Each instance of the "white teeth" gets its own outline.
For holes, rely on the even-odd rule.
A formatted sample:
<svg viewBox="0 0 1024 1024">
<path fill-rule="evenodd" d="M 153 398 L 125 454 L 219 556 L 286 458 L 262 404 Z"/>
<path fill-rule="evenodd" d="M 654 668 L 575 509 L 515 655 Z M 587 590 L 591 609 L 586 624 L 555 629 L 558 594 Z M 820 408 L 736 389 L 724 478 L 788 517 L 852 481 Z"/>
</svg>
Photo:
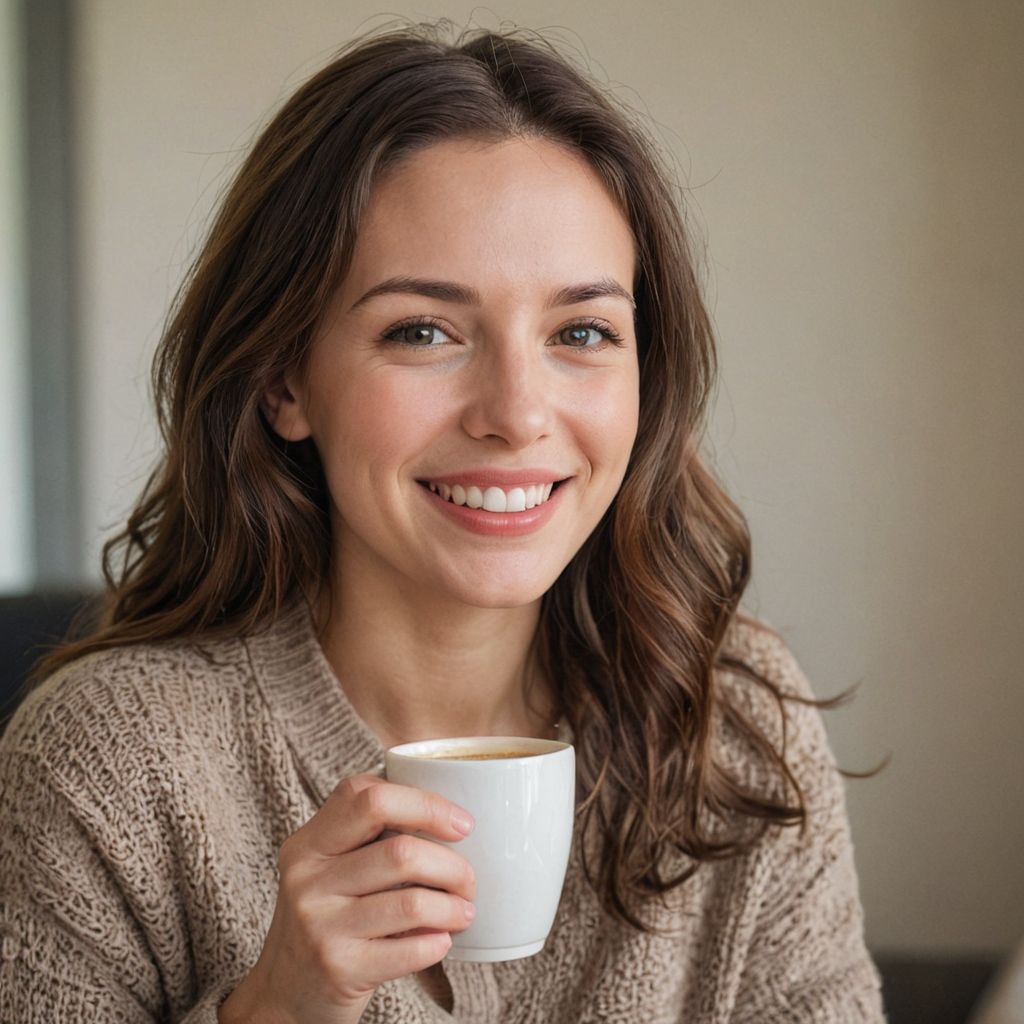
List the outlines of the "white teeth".
<svg viewBox="0 0 1024 1024">
<path fill-rule="evenodd" d="M 483 508 L 488 511 L 497 513 L 512 512 L 520 512 L 526 510 L 526 492 L 521 488 L 512 488 L 507 494 L 500 488 L 492 486 L 487 488 L 483 494 Z"/>
<path fill-rule="evenodd" d="M 496 487 L 488 487 L 483 494 L 483 506 L 487 511 L 497 513 L 502 513 L 507 511 L 507 499 L 504 491 Z"/>
<path fill-rule="evenodd" d="M 553 489 L 553 483 L 530 485 L 526 487 L 514 487 L 507 490 L 494 486 L 484 488 L 429 482 L 427 487 L 446 501 L 476 509 L 482 509 L 494 513 L 520 512 L 537 507 L 549 499 Z"/>
</svg>

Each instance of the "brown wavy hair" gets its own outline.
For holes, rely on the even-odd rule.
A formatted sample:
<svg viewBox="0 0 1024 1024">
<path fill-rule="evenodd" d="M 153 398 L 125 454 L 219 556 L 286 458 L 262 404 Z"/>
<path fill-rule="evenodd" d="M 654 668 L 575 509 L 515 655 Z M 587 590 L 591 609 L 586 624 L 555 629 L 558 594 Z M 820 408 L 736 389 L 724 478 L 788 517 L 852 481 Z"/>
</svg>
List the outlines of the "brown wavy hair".
<svg viewBox="0 0 1024 1024">
<path fill-rule="evenodd" d="M 328 577 L 331 543 L 326 484 L 313 442 L 283 443 L 264 420 L 259 398 L 287 369 L 302 367 L 319 321 L 348 266 L 362 213 L 377 177 L 411 154 L 443 139 L 543 137 L 582 155 L 606 185 L 632 227 L 638 254 L 635 292 L 640 371 L 639 431 L 622 488 L 601 522 L 544 597 L 533 652 L 552 681 L 575 734 L 583 827 L 594 825 L 602 843 L 598 868 L 586 861 L 585 874 L 607 910 L 639 930 L 650 930 L 630 905 L 678 886 L 704 861 L 744 852 L 770 825 L 804 825 L 805 801 L 784 757 L 753 720 L 724 701 L 714 680 L 716 668 L 742 673 L 771 694 L 780 709 L 787 694 L 723 648 L 750 575 L 750 536 L 744 517 L 697 454 L 716 371 L 713 335 L 699 289 L 681 202 L 673 200 L 673 180 L 644 124 L 548 39 L 519 28 L 499 33 L 466 29 L 452 40 L 450 21 L 375 30 L 353 41 L 291 97 L 260 135 L 224 198 L 206 241 L 180 290 L 156 355 L 152 383 L 165 452 L 122 531 L 103 547 L 105 589 L 101 616 L 86 637 L 69 641 L 38 662 L 32 678 L 37 681 L 76 658 L 111 646 L 255 631 Z M 718 707 L 779 782 L 770 792 L 757 792 L 719 761 L 711 738 Z M 675 877 L 662 877 L 661 855 L 674 850 L 688 858 Z"/>
</svg>

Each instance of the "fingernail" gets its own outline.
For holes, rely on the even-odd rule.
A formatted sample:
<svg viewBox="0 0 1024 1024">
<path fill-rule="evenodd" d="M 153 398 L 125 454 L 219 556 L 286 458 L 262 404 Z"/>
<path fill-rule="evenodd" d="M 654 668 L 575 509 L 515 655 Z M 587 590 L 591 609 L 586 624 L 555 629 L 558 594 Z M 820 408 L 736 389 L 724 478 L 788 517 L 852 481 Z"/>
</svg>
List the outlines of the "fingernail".
<svg viewBox="0 0 1024 1024">
<path fill-rule="evenodd" d="M 466 918 L 471 920 L 476 916 L 476 911 L 475 906 L 471 903 L 467 902 L 465 905 L 464 910 Z"/>
<path fill-rule="evenodd" d="M 475 824 L 473 818 L 466 812 L 460 809 L 454 809 L 451 818 L 453 827 L 458 831 L 464 835 L 468 835 L 473 829 Z"/>
</svg>

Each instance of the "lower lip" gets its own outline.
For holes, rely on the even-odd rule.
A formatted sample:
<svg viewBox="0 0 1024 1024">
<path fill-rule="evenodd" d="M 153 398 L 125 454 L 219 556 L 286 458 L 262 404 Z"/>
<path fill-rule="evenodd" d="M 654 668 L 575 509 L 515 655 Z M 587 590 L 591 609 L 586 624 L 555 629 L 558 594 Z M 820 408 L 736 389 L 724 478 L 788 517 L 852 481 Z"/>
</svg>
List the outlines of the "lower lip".
<svg viewBox="0 0 1024 1024">
<path fill-rule="evenodd" d="M 513 537 L 525 535 L 540 529 L 550 520 L 557 510 L 563 493 L 571 482 L 571 478 L 561 484 L 544 503 L 532 509 L 511 513 L 495 513 L 458 505 L 444 499 L 424 485 L 417 485 L 433 505 L 455 522 L 473 532 L 484 536 Z"/>
</svg>

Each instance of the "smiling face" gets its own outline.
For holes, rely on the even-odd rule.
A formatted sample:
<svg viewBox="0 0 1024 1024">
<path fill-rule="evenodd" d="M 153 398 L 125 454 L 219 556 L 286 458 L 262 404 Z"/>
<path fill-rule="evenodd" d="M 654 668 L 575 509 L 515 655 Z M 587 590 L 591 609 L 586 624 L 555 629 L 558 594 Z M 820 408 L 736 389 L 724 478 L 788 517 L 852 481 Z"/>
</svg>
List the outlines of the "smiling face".
<svg viewBox="0 0 1024 1024">
<path fill-rule="evenodd" d="M 580 157 L 546 140 L 519 139 L 494 143 L 460 140 L 436 144 L 409 157 L 376 185 L 362 221 L 350 268 L 314 340 L 305 370 L 268 393 L 263 407 L 278 434 L 293 441 L 312 436 L 322 460 L 332 501 L 334 573 L 358 594 L 361 583 L 398 587 L 398 592 L 481 607 L 516 607 L 536 601 L 549 588 L 597 525 L 619 490 L 637 431 L 639 375 L 632 302 L 635 250 L 630 227 L 599 179 Z M 540 486 L 559 481 L 546 503 Z"/>
</svg>

